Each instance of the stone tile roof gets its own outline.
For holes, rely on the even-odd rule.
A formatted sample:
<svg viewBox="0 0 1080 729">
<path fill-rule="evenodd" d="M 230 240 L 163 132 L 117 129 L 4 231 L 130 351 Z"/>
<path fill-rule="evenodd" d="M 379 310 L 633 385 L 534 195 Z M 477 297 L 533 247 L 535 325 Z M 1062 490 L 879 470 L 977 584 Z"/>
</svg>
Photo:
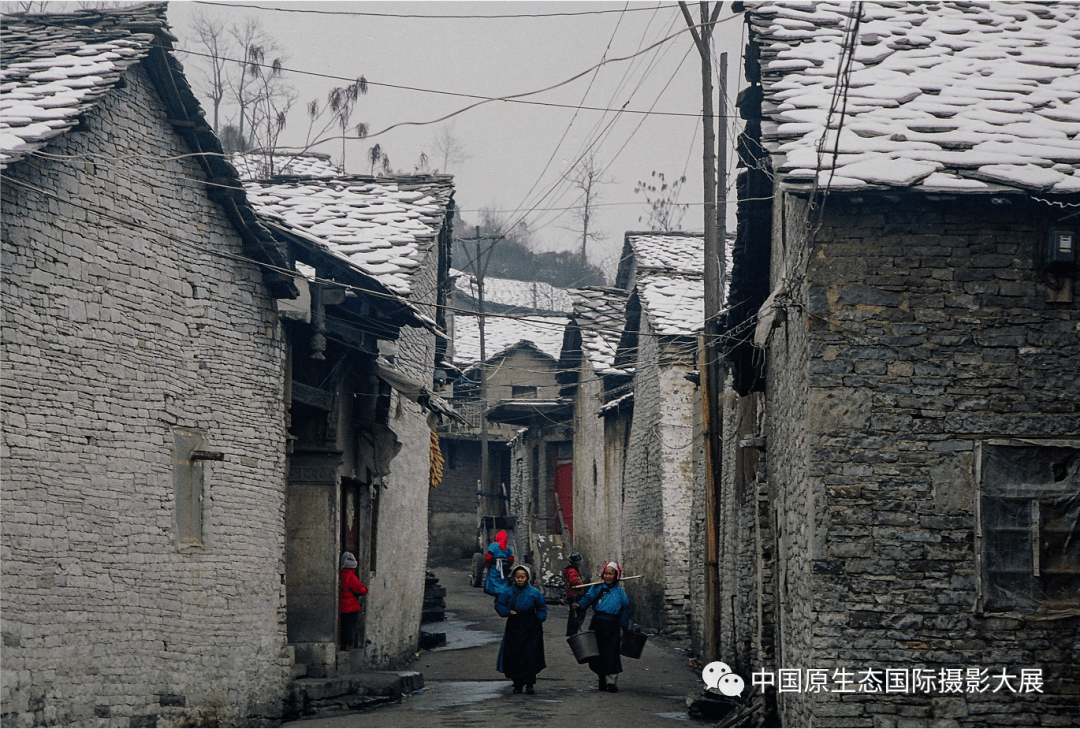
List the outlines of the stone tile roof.
<svg viewBox="0 0 1080 729">
<path fill-rule="evenodd" d="M 747 4 L 747 18 L 760 49 L 763 100 L 762 140 L 780 177 L 789 184 L 809 185 L 815 179 L 833 189 L 914 187 L 925 191 L 974 192 L 1013 189 L 1074 193 L 1080 191 L 1080 3 L 956 2 L 791 2 Z M 846 94 L 829 119 L 837 73 L 855 7 L 863 8 Z M 835 162 L 836 132 L 830 131 L 817 154 L 827 123 L 831 130 L 841 127 Z"/>
<path fill-rule="evenodd" d="M 625 238 L 627 244 L 632 248 L 638 269 L 659 269 L 697 273 L 704 271 L 704 257 L 703 234 L 686 232 L 627 232 Z"/>
<path fill-rule="evenodd" d="M 406 296 L 412 293 L 412 275 L 419 267 L 427 251 L 434 245 L 452 200 L 452 177 L 444 175 L 373 177 L 363 176 L 280 181 L 270 180 L 246 182 L 244 186 L 252 204 L 261 216 L 281 221 L 321 241 L 330 252 L 347 260 L 358 269 L 373 276 L 393 292 Z"/>
<path fill-rule="evenodd" d="M 570 295 L 566 290 L 544 282 L 526 281 L 485 276 L 484 281 L 484 290 L 485 302 L 527 309 L 569 313 L 573 307 Z M 455 288 L 458 292 L 472 299 L 478 299 L 478 290 L 475 275 L 451 268 L 450 275 L 454 278 Z"/>
<path fill-rule="evenodd" d="M 523 342 L 530 342 L 538 349 L 558 361 L 561 352 L 564 330 L 569 318 L 562 316 L 535 316 L 513 317 L 487 316 L 485 320 L 485 355 L 489 361 Z M 480 362 L 480 347 L 478 317 L 457 312 L 454 317 L 454 350 L 452 361 L 464 369 Z"/>
<path fill-rule="evenodd" d="M 4 168 L 26 155 L 45 146 L 49 141 L 77 124 L 80 116 L 88 111 L 96 101 L 115 86 L 127 68 L 145 58 L 157 33 L 165 33 L 165 3 L 155 3 L 116 11 L 82 10 L 66 15 L 37 16 L 23 13 L 4 15 L 0 22 L 3 43 L 0 73 L 0 168 Z"/>
<path fill-rule="evenodd" d="M 642 305 L 643 312 L 648 318 L 655 334 L 691 337 L 704 329 L 704 276 L 696 274 L 649 273 L 642 274 L 637 283 L 637 292 Z"/>
<path fill-rule="evenodd" d="M 624 370 L 613 367 L 621 334 L 626 322 L 626 305 L 629 293 L 620 289 L 601 287 L 587 287 L 569 290 L 573 303 L 573 321 L 581 331 L 581 351 L 595 373 L 602 375 L 611 374 L 622 374 Z"/>
<path fill-rule="evenodd" d="M 342 170 L 333 164 L 329 155 L 321 153 L 277 154 L 273 155 L 273 175 L 270 174 L 271 161 L 268 154 L 257 152 L 237 153 L 231 156 L 230 160 L 243 181 L 252 181 L 281 176 L 311 177 L 320 178 L 343 176 Z"/>
</svg>

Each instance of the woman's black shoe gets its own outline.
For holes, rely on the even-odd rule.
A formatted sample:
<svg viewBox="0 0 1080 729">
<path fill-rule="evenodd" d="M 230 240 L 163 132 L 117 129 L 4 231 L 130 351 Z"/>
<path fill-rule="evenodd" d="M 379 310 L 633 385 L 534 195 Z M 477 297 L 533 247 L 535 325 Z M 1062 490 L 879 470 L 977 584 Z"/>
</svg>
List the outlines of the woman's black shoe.
<svg viewBox="0 0 1080 729">
<path fill-rule="evenodd" d="M 512 693 L 515 694 L 521 694 L 522 692 L 522 687 L 520 686 L 514 686 Z"/>
<path fill-rule="evenodd" d="M 611 693 L 617 693 L 618 689 L 617 685 L 613 684 L 611 684 L 606 687 L 607 691 Z"/>
<path fill-rule="evenodd" d="M 531 685 L 527 685 L 525 688 L 525 693 L 528 695 L 533 695 L 535 694 L 534 687 Z"/>
</svg>

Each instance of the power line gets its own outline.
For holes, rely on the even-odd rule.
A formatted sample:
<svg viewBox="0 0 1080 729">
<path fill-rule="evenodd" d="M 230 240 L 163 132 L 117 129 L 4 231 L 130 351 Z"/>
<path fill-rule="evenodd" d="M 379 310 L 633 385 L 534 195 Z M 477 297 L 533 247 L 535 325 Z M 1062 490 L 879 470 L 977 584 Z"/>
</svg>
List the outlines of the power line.
<svg viewBox="0 0 1080 729">
<path fill-rule="evenodd" d="M 592 141 L 585 145 L 578 155 L 574 162 L 568 166 L 567 170 L 549 187 L 547 192 L 541 197 L 537 204 L 538 204 L 556 192 L 559 187 L 568 181 L 569 177 L 577 166 L 593 148 L 609 135 L 620 117 L 618 113 L 606 126 L 601 132 L 595 132 L 596 126 L 599 126 L 599 122 L 594 128 L 593 137 Z M 655 57 L 645 72 L 645 76 L 639 79 L 634 89 L 630 94 L 631 99 L 641 87 L 645 78 L 652 69 L 656 59 Z M 534 229 L 541 229 L 554 222 L 559 216 L 554 216 L 556 217 L 542 224 L 534 222 Z M 666 84 L 656 99 L 653 103 L 654 108 L 660 97 L 667 88 Z M 609 169 L 615 158 L 613 158 L 601 173 L 601 175 Z M 556 198 L 556 200 L 561 199 L 566 193 L 565 188 Z M 625 81 L 627 73 L 623 78 L 619 85 L 621 87 Z M 660 44 L 651 44 L 649 48 L 657 47 Z M 523 221 L 528 213 L 521 215 Z M 617 89 L 611 96 L 614 100 Z M 642 39 L 639 44 L 644 42 L 644 33 Z M 631 133 L 631 139 L 636 131 Z M 618 158 L 618 153 L 614 156 Z M 572 206 L 576 208 L 581 206 Z M 668 84 L 671 83 L 669 78 Z M 641 128 L 639 123 L 638 128 Z M 618 151 L 621 152 L 622 148 Z M 669 35 L 668 37 L 674 37 Z M 638 55 L 636 52 L 634 55 Z"/>
<path fill-rule="evenodd" d="M 577 117 L 578 112 L 599 74 L 598 67 L 583 94 L 578 108 L 575 112 L 536 180 L 526 193 L 518 209 L 514 210 L 512 214 L 516 215 L 522 205 L 524 206 L 551 164 Z M 620 15 L 619 20 L 609 39 L 601 60 L 605 59 L 624 17 Z M 624 11 L 629 3 L 624 4 Z"/>
<path fill-rule="evenodd" d="M 660 112 L 631 109 L 621 109 L 526 100 L 510 97 L 496 97 L 460 92 L 455 92 L 367 80 L 367 85 L 392 89 L 479 100 L 483 102 L 500 101 L 511 103 L 588 111 L 617 112 L 632 114 L 645 114 L 654 116 L 697 117 L 701 114 L 686 112 Z M 357 79 L 310 71 L 305 71 L 295 68 L 283 67 L 282 70 L 294 74 L 350 83 L 354 83 Z M 207 58 L 215 58 L 210 54 L 187 49 L 173 48 L 175 52 Z M 231 63 L 244 63 L 236 59 L 225 58 L 219 59 Z M 318 142 L 331 141 L 341 137 L 328 137 Z M 269 68 L 269 64 L 257 64 L 247 63 L 247 65 L 257 65 Z M 540 93 L 549 89 L 527 93 Z M 613 62 L 627 59 L 612 59 Z M 587 73 L 594 68 L 590 68 L 583 73 Z"/>
<path fill-rule="evenodd" d="M 604 10 L 564 12 L 485 15 L 478 14 L 452 15 L 385 13 L 357 11 L 336 11 L 271 7 L 249 4 L 208 2 L 204 0 L 198 0 L 194 4 L 222 7 L 255 9 L 257 10 L 315 15 L 354 16 L 359 17 L 379 17 L 405 19 L 524 19 L 574 17 L 618 13 L 625 11 L 616 9 Z M 627 12 L 655 10 L 650 8 L 626 8 Z M 657 6 L 661 8 L 676 8 L 678 4 Z"/>
<path fill-rule="evenodd" d="M 547 193 L 542 197 L 541 201 L 553 194 L 562 186 L 567 184 L 579 164 L 589 155 L 613 132 L 615 124 L 619 121 L 620 116 L 617 111 L 615 116 L 600 130 L 601 120 L 597 121 L 588 135 L 591 139 L 587 144 L 583 144 L 576 155 L 575 160 L 567 169 L 549 188 Z M 654 56 L 623 105 L 625 107 L 642 86 L 660 56 L 659 50 Z M 611 104 L 624 86 L 632 69 L 628 68 L 624 73 L 617 86 L 610 96 L 608 103 Z M 561 214 L 542 224 L 535 220 L 533 225 L 540 229 L 555 222 Z M 570 189 L 564 186 L 562 191 L 556 196 L 555 201 L 562 199 Z M 644 42 L 648 30 L 647 26 L 639 42 L 639 49 Z M 608 168 L 604 169 L 597 178 L 599 179 Z M 576 205 L 566 209 L 580 209 Z M 650 28 L 655 17 L 648 22 Z"/>
</svg>

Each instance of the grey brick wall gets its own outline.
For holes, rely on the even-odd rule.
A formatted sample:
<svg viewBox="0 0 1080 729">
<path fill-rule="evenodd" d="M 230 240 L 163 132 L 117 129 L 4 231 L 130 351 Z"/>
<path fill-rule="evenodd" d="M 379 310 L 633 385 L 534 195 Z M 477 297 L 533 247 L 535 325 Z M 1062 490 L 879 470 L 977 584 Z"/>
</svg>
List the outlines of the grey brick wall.
<svg viewBox="0 0 1080 729">
<path fill-rule="evenodd" d="M 481 447 L 478 440 L 441 436 L 441 449 L 445 460 L 443 480 L 439 486 L 430 492 L 428 525 L 430 558 L 437 559 L 471 558 L 480 548 L 477 538 L 478 515 L 476 510 L 477 498 L 477 484 L 481 478 Z"/>
<path fill-rule="evenodd" d="M 165 121 L 165 113 L 140 66 L 126 74 L 127 87 L 110 92 L 86 117 L 84 131 L 69 132 L 46 150 L 60 159 L 27 159 L 5 173 L 30 186 L 3 185 L 3 450 L 2 455 L 3 567 L 3 720 L 6 725 L 124 726 L 199 720 L 241 721 L 249 715 L 279 712 L 291 664 L 284 623 L 283 500 L 284 487 L 283 338 L 258 268 L 238 260 L 242 244 L 218 207 L 207 199 L 198 165 Z M 181 548 L 174 537 L 173 427 L 202 430 L 209 450 L 224 452 L 224 461 L 207 464 L 203 508 L 205 545 Z"/>
<path fill-rule="evenodd" d="M 605 437 L 605 418 L 598 417 L 597 413 L 602 404 L 601 397 L 603 382 L 592 370 L 587 360 L 580 365 L 578 390 L 575 397 L 574 416 L 574 544 L 574 550 L 583 555 L 588 569 L 593 570 L 604 561 L 611 559 L 621 560 L 621 490 L 613 491 L 619 482 L 610 478 L 606 458 L 618 458 L 620 467 L 622 443 L 609 443 Z M 608 455 L 605 451 L 613 448 L 618 449 Z"/>
<path fill-rule="evenodd" d="M 422 382 L 431 389 L 434 370 L 435 336 L 425 328 L 403 327 L 397 341 L 397 354 L 395 358 L 395 365 L 402 373 Z M 412 292 L 408 298 L 425 315 L 435 321 L 437 310 L 435 306 L 437 298 L 438 257 L 437 242 L 430 241 L 424 258 L 419 268 L 415 271 L 411 282 Z"/>
<path fill-rule="evenodd" d="M 383 478 L 379 493 L 379 515 L 375 569 L 370 576 L 369 591 L 366 601 L 366 637 L 373 642 L 366 647 L 366 666 L 379 669 L 397 668 L 407 663 L 418 647 L 428 547 L 427 525 L 430 457 L 430 434 L 425 411 L 418 405 L 394 391 L 392 398 L 388 424 L 402 443 L 402 448 L 390 464 L 391 473 Z"/>
<path fill-rule="evenodd" d="M 787 694 L 780 697 L 784 721 L 799 725 L 824 722 L 835 726 L 1076 725 L 1080 687 L 1077 617 L 1047 621 L 1032 613 L 978 614 L 976 604 L 974 452 L 982 440 L 999 437 L 1053 438 L 1080 434 L 1080 311 L 1075 304 L 1049 303 L 1036 255 L 1054 211 L 1019 199 L 1006 206 L 984 200 L 939 202 L 910 197 L 901 205 L 868 195 L 856 203 L 830 197 L 825 223 L 811 247 L 800 236 L 806 207 L 788 197 L 786 246 L 807 268 L 806 286 L 793 294 L 805 308 L 793 308 L 770 342 L 768 381 L 769 480 L 779 510 L 783 649 L 782 666 L 806 668 L 933 668 L 1044 669 L 1044 693 L 979 692 L 890 695 Z"/>
<path fill-rule="evenodd" d="M 624 569 L 630 574 L 644 574 L 645 578 L 626 583 L 625 588 L 634 604 L 635 618 L 644 624 L 675 635 L 686 635 L 689 629 L 689 609 L 690 522 L 694 482 L 693 466 L 694 398 L 695 386 L 684 377 L 693 367 L 693 355 L 680 352 L 677 345 L 653 335 L 643 315 L 634 380 L 635 402 L 624 475 L 623 536 Z"/>
</svg>

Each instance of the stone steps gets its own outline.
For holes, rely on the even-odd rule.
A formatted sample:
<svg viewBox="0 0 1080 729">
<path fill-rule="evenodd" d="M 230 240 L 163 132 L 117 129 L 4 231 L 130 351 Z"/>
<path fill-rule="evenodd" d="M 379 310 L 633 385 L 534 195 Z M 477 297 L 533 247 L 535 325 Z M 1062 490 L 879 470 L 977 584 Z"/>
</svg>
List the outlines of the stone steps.
<svg viewBox="0 0 1080 729">
<path fill-rule="evenodd" d="M 423 675 L 418 672 L 367 671 L 340 675 L 330 678 L 300 678 L 291 682 L 285 704 L 284 718 L 287 720 L 363 709 L 394 701 L 423 687 Z"/>
</svg>

